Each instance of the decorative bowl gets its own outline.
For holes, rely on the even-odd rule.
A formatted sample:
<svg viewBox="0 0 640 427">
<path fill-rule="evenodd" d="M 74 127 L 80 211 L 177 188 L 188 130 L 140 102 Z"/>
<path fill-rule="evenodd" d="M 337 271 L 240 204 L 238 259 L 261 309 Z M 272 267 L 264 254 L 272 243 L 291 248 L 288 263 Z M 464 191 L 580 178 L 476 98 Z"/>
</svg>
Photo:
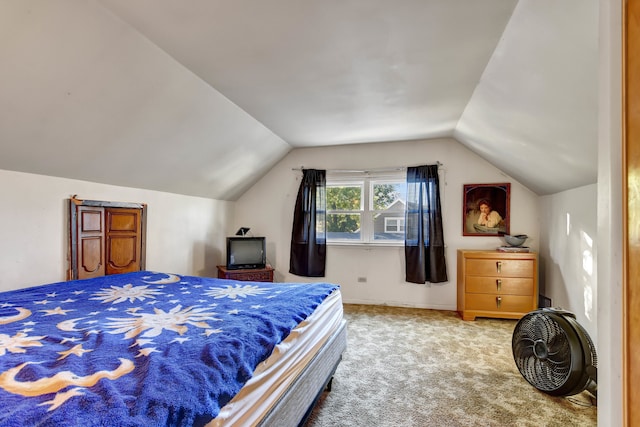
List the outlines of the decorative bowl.
<svg viewBox="0 0 640 427">
<path fill-rule="evenodd" d="M 523 234 L 517 235 L 506 235 L 505 233 L 504 237 L 507 243 L 511 246 L 517 247 L 522 245 L 526 240 L 528 236 Z"/>
</svg>

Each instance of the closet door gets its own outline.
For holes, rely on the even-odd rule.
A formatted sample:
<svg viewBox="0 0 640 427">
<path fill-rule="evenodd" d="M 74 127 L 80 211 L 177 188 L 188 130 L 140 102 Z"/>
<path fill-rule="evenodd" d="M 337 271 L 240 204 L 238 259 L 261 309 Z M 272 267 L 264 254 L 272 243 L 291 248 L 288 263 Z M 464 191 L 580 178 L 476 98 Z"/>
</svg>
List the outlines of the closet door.
<svg viewBox="0 0 640 427">
<path fill-rule="evenodd" d="M 141 209 L 114 208 L 107 208 L 106 213 L 106 275 L 137 271 L 141 269 L 140 254 L 142 246 L 141 241 Z"/>
<path fill-rule="evenodd" d="M 145 264 L 146 204 L 81 200 L 74 198 L 69 199 L 69 268 L 67 276 L 69 280 L 82 279 L 129 272 L 144 270 Z"/>
<path fill-rule="evenodd" d="M 77 230 L 77 279 L 83 279 L 97 277 L 105 275 L 105 256 L 104 252 L 105 242 L 104 217 L 104 207 L 77 206 L 77 222 L 75 226 Z"/>
</svg>

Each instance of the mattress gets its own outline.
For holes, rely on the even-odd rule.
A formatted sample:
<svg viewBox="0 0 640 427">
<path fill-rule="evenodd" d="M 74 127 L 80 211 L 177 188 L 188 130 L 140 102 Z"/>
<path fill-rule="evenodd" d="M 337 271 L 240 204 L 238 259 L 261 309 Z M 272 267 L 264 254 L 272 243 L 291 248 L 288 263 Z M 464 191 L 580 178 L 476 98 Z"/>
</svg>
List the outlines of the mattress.
<svg viewBox="0 0 640 427">
<path fill-rule="evenodd" d="M 219 415 L 207 427 L 231 426 L 235 425 L 250 426 L 258 425 L 273 415 L 274 408 L 314 359 L 318 358 L 319 352 L 344 324 L 342 300 L 340 290 L 336 288 L 316 309 L 312 314 L 295 328 L 286 339 L 276 346 L 271 356 L 258 365 L 251 378 L 231 401 L 221 409 Z M 345 345 L 339 345 L 339 355 L 328 358 L 329 368 L 333 369 Z M 327 381 L 327 375 L 321 375 L 320 381 Z M 305 393 L 307 398 L 310 393 L 318 393 L 316 389 Z M 315 370 L 323 372 L 322 367 Z"/>
</svg>

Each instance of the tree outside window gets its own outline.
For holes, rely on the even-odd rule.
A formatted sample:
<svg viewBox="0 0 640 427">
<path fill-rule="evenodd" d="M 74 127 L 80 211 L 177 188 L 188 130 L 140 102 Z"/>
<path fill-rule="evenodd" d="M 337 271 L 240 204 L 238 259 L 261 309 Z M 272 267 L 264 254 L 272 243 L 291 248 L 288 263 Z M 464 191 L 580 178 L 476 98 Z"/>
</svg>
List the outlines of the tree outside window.
<svg viewBox="0 0 640 427">
<path fill-rule="evenodd" d="M 361 228 L 363 208 L 363 183 L 343 184 L 331 184 L 327 183 L 327 237 L 328 241 L 342 240 L 357 241 L 361 240 Z"/>
</svg>

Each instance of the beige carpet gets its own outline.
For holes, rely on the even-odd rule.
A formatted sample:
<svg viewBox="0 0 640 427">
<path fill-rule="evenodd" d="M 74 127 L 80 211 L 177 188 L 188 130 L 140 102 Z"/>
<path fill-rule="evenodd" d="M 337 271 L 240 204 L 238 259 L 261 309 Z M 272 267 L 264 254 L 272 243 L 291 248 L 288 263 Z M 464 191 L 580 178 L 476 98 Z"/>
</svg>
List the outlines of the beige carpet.
<svg viewBox="0 0 640 427">
<path fill-rule="evenodd" d="M 454 312 L 377 306 L 345 305 L 345 316 L 348 322 L 348 348 L 334 377 L 332 391 L 323 394 L 306 427 L 365 426 L 536 426 L 597 426 L 597 408 L 587 392 L 569 397 L 552 397 L 537 390 L 524 379 L 516 368 L 511 351 L 511 339 L 516 320 L 480 319 L 472 322 L 462 321 Z"/>
</svg>

